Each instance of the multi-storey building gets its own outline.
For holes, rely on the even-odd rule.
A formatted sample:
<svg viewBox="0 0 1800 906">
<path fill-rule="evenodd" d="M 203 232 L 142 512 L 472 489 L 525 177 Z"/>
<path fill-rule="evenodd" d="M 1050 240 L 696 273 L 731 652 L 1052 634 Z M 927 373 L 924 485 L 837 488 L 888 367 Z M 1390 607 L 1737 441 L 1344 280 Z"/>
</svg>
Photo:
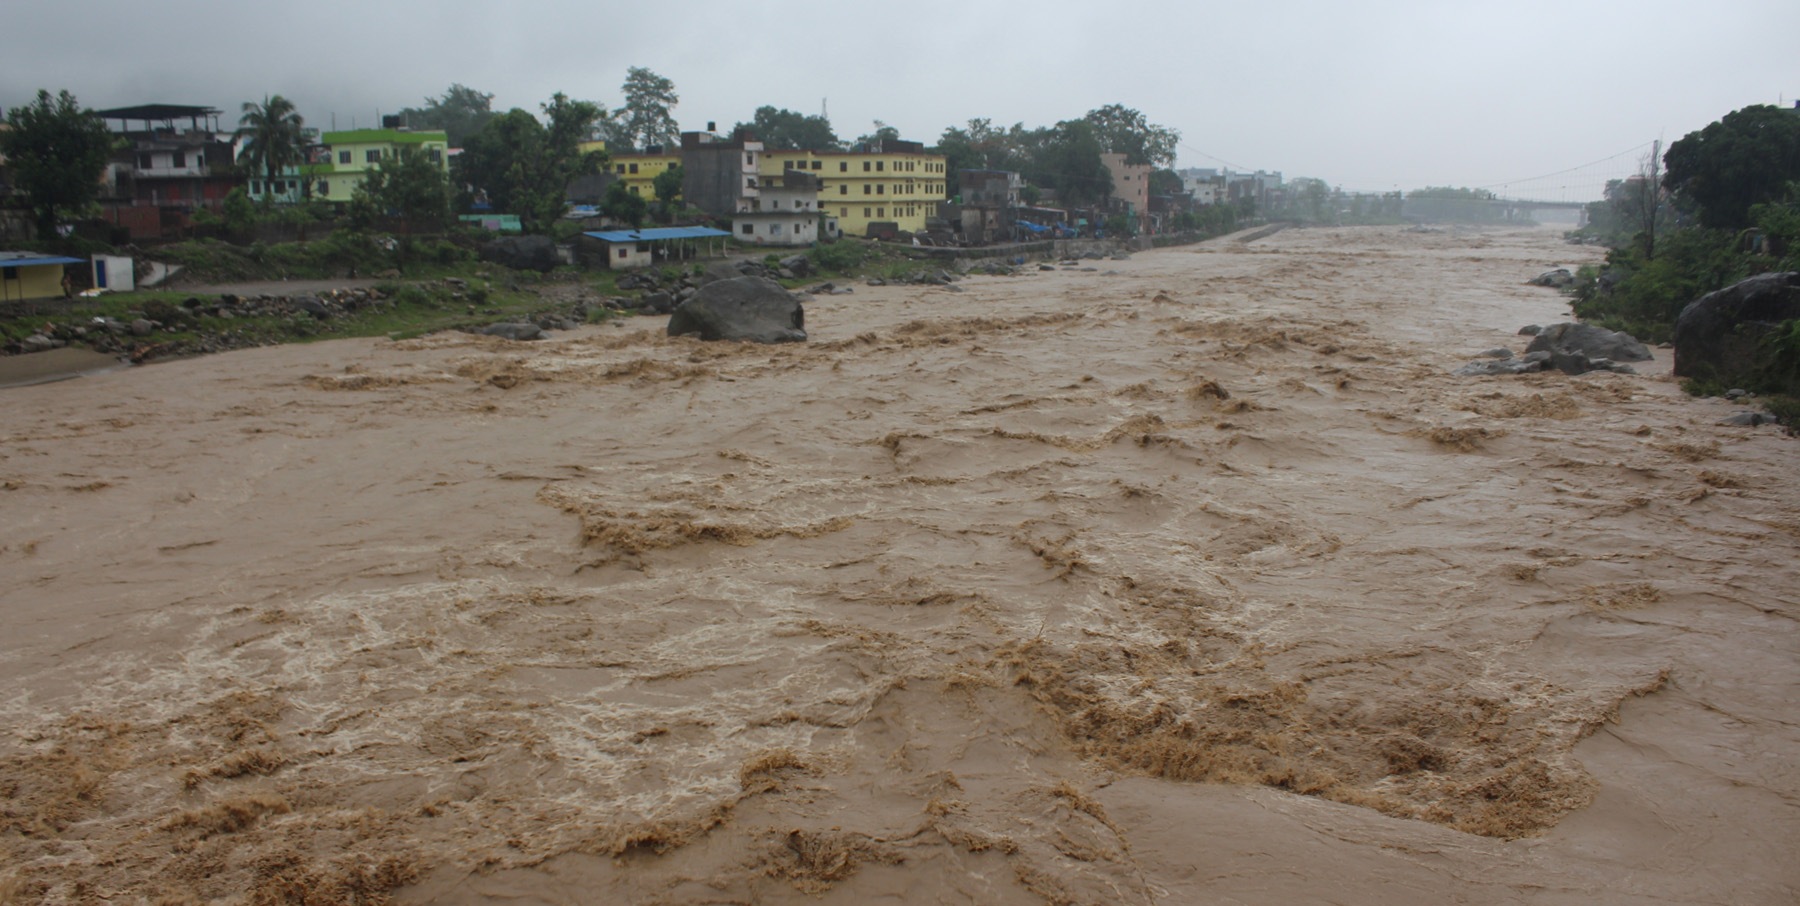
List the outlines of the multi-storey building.
<svg viewBox="0 0 1800 906">
<path fill-rule="evenodd" d="M 368 171 L 382 161 L 397 158 L 404 147 L 416 147 L 433 162 L 448 172 L 448 135 L 442 131 L 412 131 L 400 129 L 362 129 L 324 133 L 321 138 L 320 169 L 316 175 L 312 194 L 315 199 L 339 203 L 348 202 Z"/>
<path fill-rule="evenodd" d="M 818 240 L 821 216 L 818 201 L 820 182 L 818 177 L 796 170 L 788 170 L 778 176 L 763 176 L 759 178 L 758 195 L 751 211 L 739 211 L 733 218 L 735 236 L 741 241 L 758 245 L 785 246 L 807 246 Z"/>
<path fill-rule="evenodd" d="M 232 135 L 218 129 L 219 110 L 201 106 L 152 104 L 98 111 L 110 131 L 122 139 L 103 176 L 102 203 L 106 219 L 128 230 L 133 239 L 154 238 L 186 228 L 195 209 L 218 209 L 227 194 L 242 181 L 234 165 L 235 147 Z"/>
<path fill-rule="evenodd" d="M 654 183 L 657 177 L 669 169 L 682 163 L 681 153 L 669 153 L 658 147 L 653 147 L 644 153 L 623 153 L 611 155 L 609 168 L 612 178 L 624 184 L 629 192 L 649 200 L 656 198 Z"/>
<path fill-rule="evenodd" d="M 760 166 L 765 154 L 762 143 L 743 133 L 726 141 L 708 133 L 688 132 L 682 134 L 681 161 L 683 168 L 683 197 L 686 202 L 715 217 L 731 217 L 739 213 L 755 211 L 760 203 Z"/>
<path fill-rule="evenodd" d="M 868 236 L 871 223 L 892 222 L 902 231 L 924 232 L 927 218 L 939 216 L 939 206 L 945 202 L 946 166 L 944 156 L 926 153 L 921 142 L 889 141 L 862 150 L 847 152 L 796 151 L 770 151 L 763 153 L 759 171 L 763 177 L 777 177 L 788 171 L 802 171 L 821 178 L 818 205 L 825 214 L 837 219 L 840 231 L 851 236 Z"/>
<path fill-rule="evenodd" d="M 1122 207 L 1122 211 L 1131 221 L 1136 232 L 1141 233 L 1145 231 L 1150 213 L 1149 208 L 1149 186 L 1152 166 L 1148 164 L 1130 164 L 1126 162 L 1126 155 L 1122 153 L 1101 153 L 1100 158 L 1112 177 L 1112 202 L 1115 208 Z"/>
</svg>

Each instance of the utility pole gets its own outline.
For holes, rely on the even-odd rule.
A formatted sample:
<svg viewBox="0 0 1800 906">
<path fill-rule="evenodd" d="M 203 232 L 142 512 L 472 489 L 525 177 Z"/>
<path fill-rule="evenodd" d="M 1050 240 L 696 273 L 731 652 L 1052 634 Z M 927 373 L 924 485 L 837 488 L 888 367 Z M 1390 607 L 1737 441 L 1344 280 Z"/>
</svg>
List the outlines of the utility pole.
<svg viewBox="0 0 1800 906">
<path fill-rule="evenodd" d="M 1645 256 L 1647 260 L 1654 259 L 1656 240 L 1657 218 L 1660 207 L 1660 162 L 1662 141 L 1660 137 L 1653 142 L 1653 149 L 1648 165 L 1648 182 L 1642 189 L 1640 204 L 1643 215 L 1642 225 L 1645 237 Z"/>
</svg>

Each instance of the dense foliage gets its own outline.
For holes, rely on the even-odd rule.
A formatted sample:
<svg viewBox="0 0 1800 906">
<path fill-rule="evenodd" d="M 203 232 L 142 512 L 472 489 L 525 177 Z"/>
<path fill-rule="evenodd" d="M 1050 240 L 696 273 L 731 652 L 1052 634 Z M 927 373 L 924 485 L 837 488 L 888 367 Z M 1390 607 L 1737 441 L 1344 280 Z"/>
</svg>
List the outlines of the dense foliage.
<svg viewBox="0 0 1800 906">
<path fill-rule="evenodd" d="M 1589 208 L 1595 220 L 1586 230 L 1611 244 L 1604 268 L 1585 268 L 1574 288 L 1577 315 L 1650 341 L 1670 340 L 1681 309 L 1704 295 L 1759 273 L 1800 269 L 1800 114 L 1765 105 L 1736 111 L 1672 144 L 1663 162 L 1668 168 L 1657 193 L 1652 166 L 1633 178 L 1610 184 L 1605 201 Z M 1731 378 L 1759 392 L 1800 396 L 1800 322 L 1787 321 L 1770 334 L 1761 356 Z M 1790 399 L 1773 404 L 1800 411 Z M 1711 392 L 1724 388 L 1696 385 L 1690 389 Z"/>
<path fill-rule="evenodd" d="M 526 232 L 549 233 L 566 208 L 566 187 L 573 178 L 599 172 L 607 160 L 603 152 L 582 152 L 580 147 L 601 119 L 601 109 L 591 102 L 574 101 L 559 92 L 542 107 L 549 124 L 517 107 L 488 121 L 481 131 L 470 137 L 455 163 L 455 178 L 472 193 L 484 192 L 493 208 L 518 215 Z"/>
<path fill-rule="evenodd" d="M 1753 225 L 1752 206 L 1782 199 L 1789 182 L 1800 179 L 1800 113 L 1768 105 L 1758 105 L 1731 112 L 1718 121 L 1673 143 L 1665 156 L 1666 172 L 1662 183 L 1687 207 L 1694 209 L 1702 226 L 1740 230 Z"/>
<path fill-rule="evenodd" d="M 385 158 L 366 174 L 355 192 L 351 206 L 353 220 L 361 226 L 373 226 L 382 216 L 396 220 L 402 233 L 441 230 L 450 220 L 450 198 L 446 178 L 440 166 L 418 148 L 404 145 L 396 157 Z"/>
<path fill-rule="evenodd" d="M 672 146 L 679 141 L 679 127 L 672 113 L 679 100 L 672 81 L 644 67 L 630 67 L 622 89 L 624 105 L 612 113 L 617 123 L 613 134 L 616 142 L 642 150 L 654 145 Z"/>
<path fill-rule="evenodd" d="M 53 238 L 58 222 L 80 216 L 95 204 L 101 186 L 96 176 L 105 168 L 116 141 L 93 111 L 80 107 L 74 96 L 65 90 L 54 97 L 40 89 L 33 103 L 12 109 L 5 118 L 9 129 L 0 131 L 0 156 L 5 156 L 34 219 L 39 238 Z"/>
<path fill-rule="evenodd" d="M 446 132 L 449 145 L 454 148 L 461 148 L 468 137 L 478 132 L 496 114 L 490 109 L 493 95 L 457 83 L 451 85 L 442 98 L 426 98 L 423 108 L 405 108 L 400 111 L 402 123 L 411 129 L 434 129 Z"/>
<path fill-rule="evenodd" d="M 765 105 L 756 110 L 751 121 L 738 123 L 734 131 L 748 129 L 770 150 L 795 150 L 836 151 L 842 149 L 842 145 L 825 116 L 813 116 Z"/>
</svg>

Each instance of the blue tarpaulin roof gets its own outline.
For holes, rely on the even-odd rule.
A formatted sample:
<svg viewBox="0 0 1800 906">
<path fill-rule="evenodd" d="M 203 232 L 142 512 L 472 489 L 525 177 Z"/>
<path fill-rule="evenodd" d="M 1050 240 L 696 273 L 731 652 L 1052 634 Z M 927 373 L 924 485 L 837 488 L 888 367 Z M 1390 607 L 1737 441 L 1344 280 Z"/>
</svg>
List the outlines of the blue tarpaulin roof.
<svg viewBox="0 0 1800 906">
<path fill-rule="evenodd" d="M 56 256 L 44 256 L 39 253 L 23 252 L 10 252 L 0 251 L 0 266 L 10 267 L 65 264 L 81 264 L 87 263 L 84 259 Z"/>
<path fill-rule="evenodd" d="M 583 233 L 584 235 L 607 242 L 617 243 L 691 238 L 707 238 L 730 237 L 730 233 L 726 231 L 701 227 L 670 227 L 636 230 L 600 231 Z"/>
</svg>

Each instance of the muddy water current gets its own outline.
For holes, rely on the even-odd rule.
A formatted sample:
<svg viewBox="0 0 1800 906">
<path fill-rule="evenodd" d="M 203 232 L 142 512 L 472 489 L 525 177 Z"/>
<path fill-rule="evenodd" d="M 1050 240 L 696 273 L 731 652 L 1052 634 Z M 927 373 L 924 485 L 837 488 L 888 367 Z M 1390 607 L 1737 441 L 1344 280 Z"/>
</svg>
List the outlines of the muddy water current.
<svg viewBox="0 0 1800 906">
<path fill-rule="evenodd" d="M 257 349 L 7 391 L 0 415 L 0 679 L 0 902 L 441 903 L 1789 903 L 1800 893 L 1800 833 L 1797 441 L 1775 428 L 1725 428 L 1726 402 L 1686 397 L 1667 375 L 1667 349 L 1643 373 L 1464 378 L 1449 373 L 1485 348 L 1523 345 L 1518 326 L 1568 319 L 1566 299 L 1525 280 L 1596 256 L 1549 231 L 1357 229 L 1296 230 L 929 287 L 867 287 L 808 303 L 809 344 L 772 347 L 668 339 L 658 318 L 599 325 L 530 344 L 457 334 Z"/>
</svg>

